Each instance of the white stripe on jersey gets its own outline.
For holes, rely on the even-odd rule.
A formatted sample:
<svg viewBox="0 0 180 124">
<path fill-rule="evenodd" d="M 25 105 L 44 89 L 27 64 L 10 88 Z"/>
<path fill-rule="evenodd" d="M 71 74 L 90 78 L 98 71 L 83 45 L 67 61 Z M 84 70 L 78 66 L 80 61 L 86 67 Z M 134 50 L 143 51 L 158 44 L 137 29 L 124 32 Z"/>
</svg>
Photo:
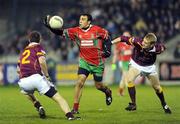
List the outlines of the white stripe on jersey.
<svg viewBox="0 0 180 124">
<path fill-rule="evenodd" d="M 81 43 L 93 43 L 93 41 L 91 40 L 82 40 Z"/>
<path fill-rule="evenodd" d="M 81 46 L 93 46 L 94 45 L 93 40 L 82 40 L 81 42 Z"/>
</svg>

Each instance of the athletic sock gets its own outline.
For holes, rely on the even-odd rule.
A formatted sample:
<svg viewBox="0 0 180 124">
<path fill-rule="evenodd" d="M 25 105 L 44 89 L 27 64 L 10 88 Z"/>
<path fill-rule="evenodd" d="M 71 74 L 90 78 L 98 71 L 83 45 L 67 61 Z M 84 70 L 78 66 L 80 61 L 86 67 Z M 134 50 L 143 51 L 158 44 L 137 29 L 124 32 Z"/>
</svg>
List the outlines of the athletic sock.
<svg viewBox="0 0 180 124">
<path fill-rule="evenodd" d="M 102 87 L 97 90 L 99 90 L 103 92 L 107 95 L 111 95 L 111 90 L 106 86 Z"/>
<path fill-rule="evenodd" d="M 156 92 L 157 95 L 160 100 L 162 105 L 166 105 L 166 103 L 164 97 L 163 92 L 158 93 L 160 92 Z"/>
<path fill-rule="evenodd" d="M 128 90 L 132 103 L 136 104 L 136 93 L 135 86 L 131 87 L 128 87 Z"/>
<path fill-rule="evenodd" d="M 38 110 L 40 106 L 41 108 L 41 105 L 39 101 L 37 101 L 34 103 L 34 108 L 35 106 Z"/>
<path fill-rule="evenodd" d="M 74 103 L 73 108 L 75 111 L 78 111 L 79 107 L 79 103 Z"/>
</svg>

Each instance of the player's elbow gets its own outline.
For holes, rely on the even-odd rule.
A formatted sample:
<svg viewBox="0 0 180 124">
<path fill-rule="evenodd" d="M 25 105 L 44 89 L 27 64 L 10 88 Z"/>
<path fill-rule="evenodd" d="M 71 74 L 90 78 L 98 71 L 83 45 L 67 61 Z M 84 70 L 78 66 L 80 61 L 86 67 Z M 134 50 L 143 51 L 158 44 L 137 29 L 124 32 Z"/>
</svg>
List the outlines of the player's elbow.
<svg viewBox="0 0 180 124">
<path fill-rule="evenodd" d="M 111 51 L 104 51 L 102 55 L 104 58 L 107 58 L 111 56 Z"/>
<path fill-rule="evenodd" d="M 111 45 L 112 45 L 111 41 L 111 37 L 108 37 L 108 39 L 104 41 L 103 46 L 103 55 L 102 56 L 106 58 L 109 57 L 110 57 L 111 53 Z"/>
</svg>

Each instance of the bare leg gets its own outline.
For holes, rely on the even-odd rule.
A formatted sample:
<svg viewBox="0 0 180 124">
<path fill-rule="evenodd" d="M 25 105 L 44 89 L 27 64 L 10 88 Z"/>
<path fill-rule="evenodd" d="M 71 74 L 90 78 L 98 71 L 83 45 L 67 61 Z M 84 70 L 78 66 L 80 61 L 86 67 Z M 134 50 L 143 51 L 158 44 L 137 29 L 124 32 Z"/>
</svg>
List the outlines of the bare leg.
<svg viewBox="0 0 180 124">
<path fill-rule="evenodd" d="M 64 98 L 57 92 L 52 98 L 56 103 L 58 103 L 59 106 L 65 114 L 71 111 L 70 110 L 70 109 L 68 104 Z"/>
<path fill-rule="evenodd" d="M 67 102 L 55 89 L 51 87 L 50 90 L 45 93 L 45 95 L 49 97 L 56 102 L 61 109 L 65 114 L 65 116 L 66 116 L 68 120 L 72 120 L 76 119 L 70 111 L 70 108 Z M 49 94 L 54 93 L 54 95 L 52 96 Z"/>
<path fill-rule="evenodd" d="M 73 113 L 78 113 L 79 105 L 82 94 L 83 87 L 85 82 L 87 78 L 86 75 L 81 74 L 79 75 L 78 76 L 78 80 L 75 87 L 74 102 L 73 109 Z"/>
</svg>

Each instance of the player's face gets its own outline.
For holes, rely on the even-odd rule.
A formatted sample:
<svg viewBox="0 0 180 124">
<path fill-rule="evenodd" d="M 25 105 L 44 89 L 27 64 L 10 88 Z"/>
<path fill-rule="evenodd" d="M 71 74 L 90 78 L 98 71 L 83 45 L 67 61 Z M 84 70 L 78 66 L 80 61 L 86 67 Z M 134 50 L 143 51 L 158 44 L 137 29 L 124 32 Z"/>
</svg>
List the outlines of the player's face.
<svg viewBox="0 0 180 124">
<path fill-rule="evenodd" d="M 150 42 L 144 38 L 142 44 L 142 45 L 144 49 L 153 47 L 155 43 L 154 42 Z"/>
<path fill-rule="evenodd" d="M 80 16 L 79 22 L 79 26 L 82 30 L 82 28 L 86 28 L 89 27 L 90 23 L 90 21 L 88 21 L 88 17 L 86 16 Z"/>
</svg>

